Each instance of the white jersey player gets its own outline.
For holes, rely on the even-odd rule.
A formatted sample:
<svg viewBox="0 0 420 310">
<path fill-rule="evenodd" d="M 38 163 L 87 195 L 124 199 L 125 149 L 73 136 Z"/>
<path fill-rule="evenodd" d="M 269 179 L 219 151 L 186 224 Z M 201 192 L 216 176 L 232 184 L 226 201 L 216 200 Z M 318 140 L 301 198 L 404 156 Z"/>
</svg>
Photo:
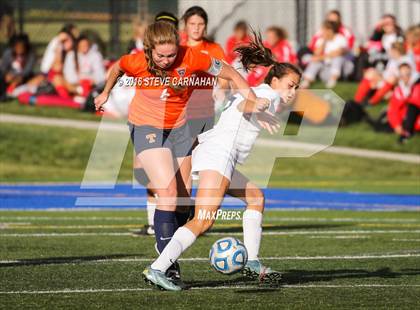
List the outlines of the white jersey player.
<svg viewBox="0 0 420 310">
<path fill-rule="evenodd" d="M 193 152 L 192 167 L 192 173 L 198 175 L 200 171 L 207 170 L 215 170 L 231 181 L 236 163 L 243 164 L 245 160 L 248 156 L 261 129 L 261 125 L 258 122 L 257 113 L 243 113 L 239 107 L 244 98 L 239 94 L 235 94 L 230 98 L 217 123 L 214 128 L 198 136 L 199 144 Z M 269 103 L 268 111 L 270 116 L 274 114 L 278 107 L 281 101 L 280 94 L 272 89 L 269 85 L 265 83 L 251 88 L 259 98 L 265 98 Z"/>
<path fill-rule="evenodd" d="M 214 217 L 202 217 L 203 214 L 214 214 L 220 206 L 225 194 L 242 199 L 247 205 L 243 217 L 244 244 L 248 252 L 248 261 L 243 271 L 245 276 L 265 282 L 277 283 L 281 276 L 280 273 L 262 265 L 258 258 L 260 244 L 262 232 L 262 219 L 264 208 L 264 194 L 260 189 L 235 169 L 236 163 L 243 163 L 249 154 L 261 128 L 265 128 L 271 132 L 276 131 L 277 125 L 274 113 L 280 104 L 288 104 L 294 99 L 301 77 L 301 72 L 294 66 L 288 63 L 278 63 L 273 60 L 270 51 L 263 46 L 259 35 L 255 35 L 255 40 L 248 46 L 237 48 L 245 68 L 249 68 L 254 65 L 263 65 L 271 67 L 265 79 L 265 83 L 253 89 L 257 96 L 266 100 L 264 105 L 249 101 L 240 95 L 235 95 L 230 101 L 215 127 L 211 130 L 199 136 L 199 144 L 193 153 L 192 166 L 192 171 L 199 175 L 199 183 L 197 191 L 194 218 L 176 231 L 171 240 L 156 260 L 142 272 L 147 282 L 165 289 L 177 291 L 183 288 L 165 277 L 165 272 L 178 258 L 186 249 L 194 243 L 197 237 L 209 229 L 214 224 Z"/>
</svg>

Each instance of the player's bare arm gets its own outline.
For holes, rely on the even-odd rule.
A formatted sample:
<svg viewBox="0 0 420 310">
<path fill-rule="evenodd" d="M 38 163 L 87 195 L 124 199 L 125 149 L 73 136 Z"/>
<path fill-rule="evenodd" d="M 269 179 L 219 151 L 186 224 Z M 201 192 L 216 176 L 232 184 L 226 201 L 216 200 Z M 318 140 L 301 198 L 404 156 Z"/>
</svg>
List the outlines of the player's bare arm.
<svg viewBox="0 0 420 310">
<path fill-rule="evenodd" d="M 101 94 L 98 95 L 95 99 L 94 103 L 97 111 L 102 111 L 103 109 L 102 105 L 103 106 L 106 102 L 112 89 L 116 83 L 119 77 L 121 77 L 124 73 L 121 69 L 119 62 L 117 62 L 113 65 L 106 83 L 104 89 Z"/>
</svg>

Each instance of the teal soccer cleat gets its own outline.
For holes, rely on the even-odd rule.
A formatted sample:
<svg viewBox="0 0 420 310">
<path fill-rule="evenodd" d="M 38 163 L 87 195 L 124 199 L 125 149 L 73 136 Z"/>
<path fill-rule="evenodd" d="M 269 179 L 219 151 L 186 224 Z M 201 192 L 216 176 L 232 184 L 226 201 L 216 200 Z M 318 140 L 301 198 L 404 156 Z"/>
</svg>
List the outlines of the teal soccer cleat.
<svg viewBox="0 0 420 310">
<path fill-rule="evenodd" d="M 166 277 L 165 273 L 157 270 L 152 269 L 149 265 L 143 272 L 143 276 L 146 283 L 157 287 L 162 290 L 175 291 L 180 291 L 183 289 L 182 288 L 171 281 Z"/>
</svg>

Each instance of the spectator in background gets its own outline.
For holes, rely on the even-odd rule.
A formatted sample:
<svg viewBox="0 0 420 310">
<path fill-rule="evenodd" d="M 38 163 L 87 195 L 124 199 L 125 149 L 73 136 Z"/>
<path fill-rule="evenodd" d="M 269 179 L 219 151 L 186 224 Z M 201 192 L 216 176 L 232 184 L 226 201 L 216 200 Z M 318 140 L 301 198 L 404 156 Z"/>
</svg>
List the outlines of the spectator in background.
<svg viewBox="0 0 420 310">
<path fill-rule="evenodd" d="M 405 33 L 406 39 L 406 46 L 407 54 L 412 56 L 413 57 L 416 64 L 417 73 L 418 72 L 420 72 L 420 24 L 418 24 L 410 27 L 409 27 Z"/>
<path fill-rule="evenodd" d="M 230 64 L 244 76 L 247 76 L 246 70 L 244 70 L 238 55 L 235 51 L 236 48 L 250 43 L 251 41 L 248 31 L 248 24 L 244 21 L 238 21 L 235 25 L 233 30 L 233 34 L 226 40 L 225 55 L 226 56 L 225 60 Z"/>
<path fill-rule="evenodd" d="M 75 38 L 73 34 L 77 32 L 73 29 L 74 25 L 65 25 L 55 37 L 48 44 L 43 56 L 40 67 L 41 73 L 32 78 L 25 84 L 15 89 L 13 96 L 18 97 L 24 93 L 36 94 L 35 93 L 51 94 L 55 93 L 62 94 L 64 98 L 68 97 L 65 89 L 61 88 L 55 89 L 52 84 L 56 76 L 62 75 L 65 57 L 66 57 L 67 53 L 75 49 Z M 27 99 L 25 95 L 25 104 Z"/>
<path fill-rule="evenodd" d="M 75 102 L 83 103 L 94 85 L 102 84 L 105 80 L 105 70 L 103 62 L 103 57 L 97 49 L 92 49 L 92 44 L 88 38 L 84 36 L 80 36 L 77 42 L 77 52 L 71 51 L 68 53 L 64 61 L 63 71 L 63 75 L 57 76 L 53 83 L 56 87 L 65 87 L 68 92 L 75 95 Z"/>
<path fill-rule="evenodd" d="M 14 11 L 13 7 L 1 1 L 0 4 L 0 42 L 4 44 L 8 42 L 7 41 L 11 39 L 14 34 L 15 36 L 15 24 L 13 16 L 14 15 Z M 4 42 L 2 39 L 3 37 L 5 40 Z"/>
<path fill-rule="evenodd" d="M 269 48 L 273 54 L 273 58 L 278 62 L 285 62 L 295 64 L 297 63 L 297 57 L 295 52 L 290 44 L 287 39 L 287 32 L 283 28 L 276 26 L 272 26 L 267 29 L 265 34 L 267 39 L 263 42 L 265 47 Z M 248 73 L 247 80 L 250 86 L 255 86 L 261 84 L 263 81 L 270 68 L 271 67 L 257 66 Z"/>
<path fill-rule="evenodd" d="M 355 37 L 350 28 L 344 25 L 343 24 L 341 18 L 341 13 L 337 10 L 332 10 L 327 13 L 325 20 L 328 21 L 334 22 L 338 24 L 338 32 L 346 38 L 347 42 L 347 46 L 349 50 L 352 50 L 354 46 L 355 38 Z M 308 46 L 311 51 L 314 52 L 316 48 L 318 40 L 322 39 L 322 29 L 321 29 L 315 33 L 311 39 L 309 44 Z"/>
<path fill-rule="evenodd" d="M 403 42 L 403 33 L 401 27 L 397 23 L 395 16 L 389 14 L 385 14 L 378 23 L 375 27 L 374 31 L 368 42 L 366 43 L 365 48 L 368 56 L 366 64 L 365 62 L 365 67 L 376 67 L 380 70 L 383 70 L 389 57 L 389 51 L 393 43 L 398 41 Z"/>
<path fill-rule="evenodd" d="M 264 42 L 264 46 L 270 48 L 275 60 L 278 62 L 286 62 L 296 64 L 297 60 L 296 54 L 287 39 L 288 36 L 286 30 L 280 27 L 276 26 L 270 26 L 266 31 L 266 39 Z"/>
<path fill-rule="evenodd" d="M 25 84 L 16 88 L 13 93 L 13 96 L 17 97 L 20 103 L 25 104 L 44 106 L 64 106 L 79 109 L 81 108 L 80 104 L 73 101 L 73 99 L 69 96 L 68 91 L 65 86 L 57 82 L 62 79 L 64 63 L 68 53 L 72 51 L 76 48 L 73 33 L 74 29 L 70 28 L 64 27 L 54 39 L 50 43 L 44 55 L 41 66 L 42 73 L 31 79 Z"/>
<path fill-rule="evenodd" d="M 406 54 L 404 43 L 400 42 L 394 42 L 391 46 L 388 53 L 390 58 L 387 63 L 385 70 L 382 72 L 374 68 L 368 68 L 365 72 L 362 80 L 359 84 L 354 99 L 356 103 L 365 105 L 368 104 L 373 105 L 379 103 L 384 98 L 387 93 L 391 91 L 398 81 L 399 76 L 399 72 L 398 68 L 401 63 L 406 63 L 410 65 L 414 71 L 416 71 L 416 67 L 413 56 L 410 54 Z"/>
<path fill-rule="evenodd" d="M 135 20 L 133 24 L 133 38 L 129 41 L 128 48 L 128 53 L 136 53 L 140 51 L 143 51 L 144 47 L 143 46 L 144 35 L 146 27 L 146 23 L 139 21 L 141 20 Z"/>
<path fill-rule="evenodd" d="M 326 16 L 324 20 L 334 22 L 338 24 L 338 32 L 346 38 L 347 42 L 347 51 L 344 68 L 345 66 L 344 72 L 343 72 L 346 77 L 350 75 L 354 68 L 354 55 L 352 54 L 352 50 L 354 46 L 355 38 L 353 33 L 350 28 L 346 26 L 342 23 L 341 14 L 338 10 L 330 10 Z M 299 63 L 302 68 L 305 68 L 308 64 L 316 48 L 318 40 L 322 39 L 322 26 L 312 37 L 307 47 L 300 49 L 298 55 Z"/>
<path fill-rule="evenodd" d="M 20 35 L 15 35 L 10 39 L 9 46 L 5 51 L 2 56 L 0 67 L 0 100 L 6 99 L 6 95 L 12 95 L 12 94 L 16 87 L 28 81 L 32 76 L 36 58 L 28 37 L 26 34 L 18 34 Z"/>
<path fill-rule="evenodd" d="M 420 80 L 418 72 L 414 69 L 411 64 L 405 63 L 401 63 L 398 69 L 399 71 L 399 81 L 390 100 L 387 112 L 387 117 L 389 125 L 398 136 L 399 134 L 399 142 L 403 142 L 412 136 L 413 136 L 416 131 L 420 131 Z"/>
<path fill-rule="evenodd" d="M 41 63 L 40 70 L 44 75 L 48 75 L 55 71 L 57 72 L 61 72 L 60 63 L 62 64 L 65 53 L 75 48 L 74 43 L 77 38 L 78 32 L 77 28 L 72 24 L 66 24 L 60 31 L 48 44 L 43 56 Z"/>
<path fill-rule="evenodd" d="M 318 74 L 322 80 L 326 83 L 326 87 L 331 88 L 335 87 L 337 81 L 340 77 L 344 61 L 344 56 L 347 52 L 347 41 L 345 37 L 339 33 L 339 26 L 337 23 L 329 21 L 324 21 L 322 29 L 322 37 L 317 42 L 314 53 L 310 61 L 303 74 L 302 88 L 308 88 L 313 81 L 315 80 Z"/>
</svg>

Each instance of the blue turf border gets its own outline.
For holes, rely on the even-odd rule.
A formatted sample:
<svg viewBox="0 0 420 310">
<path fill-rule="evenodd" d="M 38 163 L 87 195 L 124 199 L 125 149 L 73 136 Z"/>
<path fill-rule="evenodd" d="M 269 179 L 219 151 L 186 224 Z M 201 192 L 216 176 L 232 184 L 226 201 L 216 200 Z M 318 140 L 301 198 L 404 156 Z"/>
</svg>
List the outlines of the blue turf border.
<svg viewBox="0 0 420 310">
<path fill-rule="evenodd" d="M 131 184 L 117 184 L 114 189 L 97 188 L 81 189 L 79 184 L 59 184 L 33 185 L 26 184 L 22 185 L 0 185 L 0 210 L 17 210 L 84 209 L 144 209 L 145 195 L 144 188 L 133 188 Z M 362 193 L 327 191 L 292 189 L 265 189 L 266 203 L 266 208 L 271 209 L 317 209 L 352 210 L 420 210 L 420 195 L 405 195 L 370 193 Z M 223 208 L 235 208 L 242 207 L 243 203 L 236 199 L 226 198 L 223 204 Z"/>
</svg>

